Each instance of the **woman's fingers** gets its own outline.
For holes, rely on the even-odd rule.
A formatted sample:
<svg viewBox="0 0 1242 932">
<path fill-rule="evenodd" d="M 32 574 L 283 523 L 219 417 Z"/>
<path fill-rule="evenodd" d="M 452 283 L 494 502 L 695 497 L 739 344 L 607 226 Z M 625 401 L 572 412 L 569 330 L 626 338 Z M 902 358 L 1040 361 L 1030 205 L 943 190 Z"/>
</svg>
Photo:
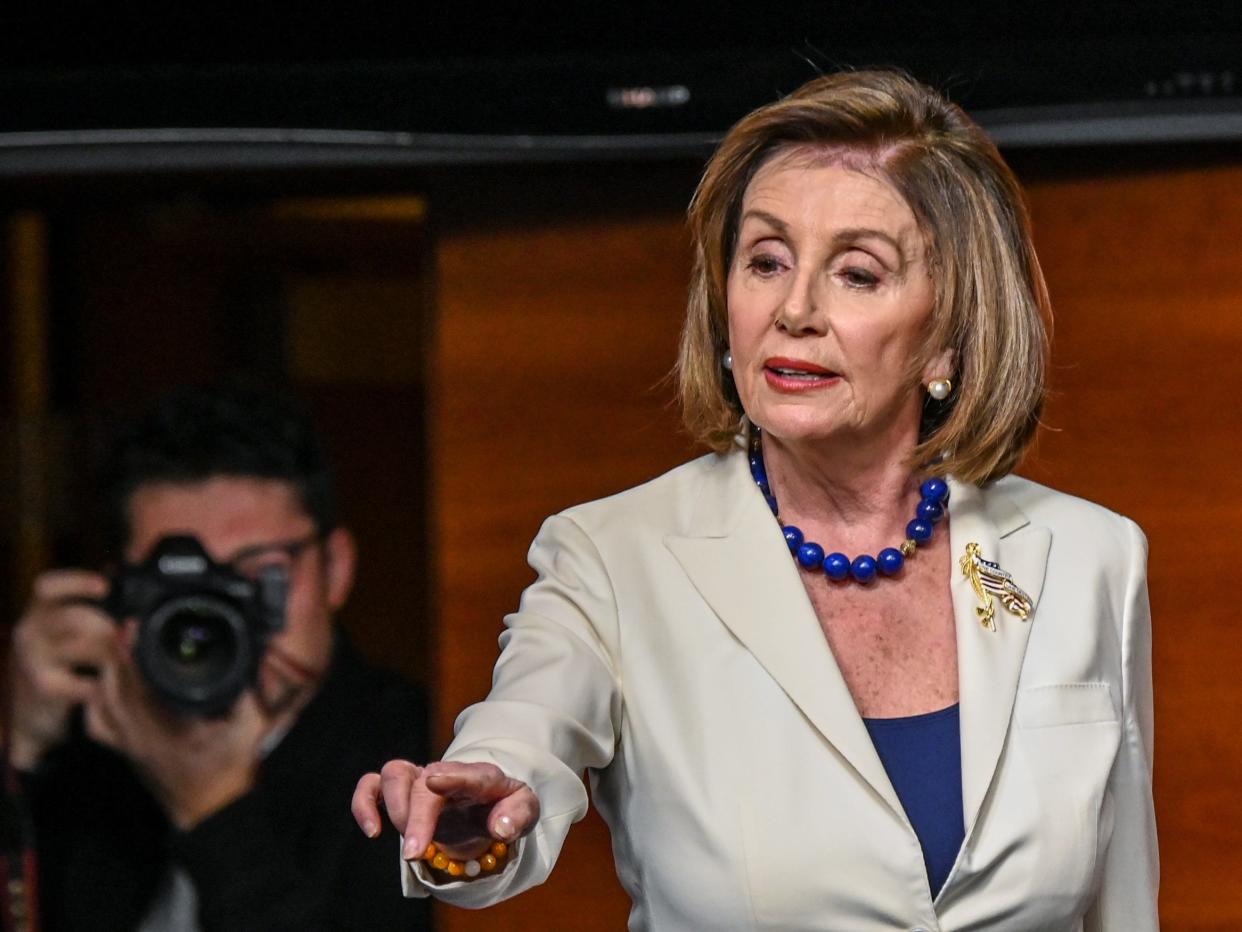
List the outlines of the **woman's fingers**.
<svg viewBox="0 0 1242 932">
<path fill-rule="evenodd" d="M 404 838 L 403 855 L 407 860 L 418 858 L 424 853 L 434 834 L 440 813 L 444 806 L 444 798 L 428 789 L 425 780 L 425 769 L 406 761 L 389 761 L 379 774 L 382 799 L 390 820 Z"/>
<path fill-rule="evenodd" d="M 456 765 L 442 763 L 429 765 L 426 772 L 426 782 L 429 788 L 456 803 L 491 804 L 485 818 L 485 830 L 494 838 L 508 842 L 514 840 L 529 831 L 538 821 L 539 807 L 537 796 L 525 784 L 504 774 L 498 767 L 490 764 Z"/>
<path fill-rule="evenodd" d="M 506 842 L 512 842 L 528 833 L 539 822 L 540 808 L 538 799 L 534 792 L 524 784 L 520 784 L 520 788 L 497 802 L 493 807 L 488 819 L 488 829 L 493 837 Z"/>
<path fill-rule="evenodd" d="M 368 837 L 378 837 L 382 828 L 381 806 L 387 810 L 390 820 L 399 832 L 404 832 L 408 811 L 410 789 L 421 773 L 421 768 L 409 761 L 393 760 L 384 765 L 380 773 L 367 773 L 358 781 L 351 802 L 351 811 L 358 825 Z"/>
<path fill-rule="evenodd" d="M 429 789 L 426 783 L 426 768 L 409 789 L 404 832 L 403 857 L 409 861 L 422 856 L 435 835 L 438 822 L 445 805 L 445 798 L 437 793 Z"/>
<path fill-rule="evenodd" d="M 389 820 L 400 833 L 405 834 L 409 815 L 409 803 L 411 790 L 420 780 L 422 768 L 408 761 L 395 760 L 387 762 L 380 771 L 381 785 L 381 799 Z"/>
<path fill-rule="evenodd" d="M 408 859 L 420 857 L 432 840 L 465 850 L 488 838 L 490 831 L 489 820 L 493 803 L 524 785 L 507 777 L 495 765 L 480 763 L 435 762 L 423 769 L 420 779 L 410 788 L 403 854 Z"/>
<path fill-rule="evenodd" d="M 377 837 L 381 830 L 381 806 L 386 810 L 389 819 L 404 838 L 402 855 L 409 861 L 421 857 L 431 842 L 467 850 L 496 838 L 510 843 L 528 832 L 539 821 L 539 800 L 528 786 L 507 776 L 492 764 L 439 762 L 422 767 L 400 760 L 387 763 L 380 773 L 366 774 L 358 781 L 350 807 L 357 824 L 368 837 Z"/>
<path fill-rule="evenodd" d="M 468 804 L 490 806 L 485 812 L 484 830 L 494 838 L 508 842 L 524 835 L 539 821 L 539 802 L 533 791 L 525 784 L 504 774 L 499 768 L 491 764 L 460 764 L 438 763 L 426 767 L 425 778 L 427 787 L 458 805 Z"/>
<path fill-rule="evenodd" d="M 428 765 L 425 770 L 428 787 L 436 793 L 455 803 L 469 804 L 492 803 L 514 792 L 525 784 L 506 776 L 496 765 L 484 763 L 470 763 L 436 762 Z"/>
<path fill-rule="evenodd" d="M 381 832 L 381 819 L 378 803 L 382 789 L 382 780 L 380 774 L 372 772 L 363 775 L 358 782 L 351 801 L 351 811 L 356 822 L 367 837 L 375 839 Z"/>
</svg>

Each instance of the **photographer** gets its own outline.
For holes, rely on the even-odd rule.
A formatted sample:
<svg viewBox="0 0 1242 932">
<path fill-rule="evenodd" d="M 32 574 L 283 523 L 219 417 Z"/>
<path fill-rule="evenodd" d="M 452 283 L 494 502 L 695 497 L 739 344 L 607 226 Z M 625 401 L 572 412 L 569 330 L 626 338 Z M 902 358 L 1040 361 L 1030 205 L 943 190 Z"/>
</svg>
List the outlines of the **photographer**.
<svg viewBox="0 0 1242 932">
<path fill-rule="evenodd" d="M 182 391 L 160 400 L 122 436 L 110 455 L 104 486 L 109 543 L 119 565 L 111 576 L 80 570 L 53 570 L 37 578 L 29 608 L 14 630 L 10 666 L 9 764 L 16 772 L 37 855 L 43 930 L 280 930 L 427 928 L 426 909 L 400 897 L 388 851 L 365 845 L 345 810 L 357 773 L 392 757 L 425 759 L 425 707 L 420 695 L 395 677 L 367 667 L 332 623 L 354 580 L 355 547 L 349 531 L 337 525 L 329 470 L 308 422 L 283 399 L 236 387 Z"/>
</svg>

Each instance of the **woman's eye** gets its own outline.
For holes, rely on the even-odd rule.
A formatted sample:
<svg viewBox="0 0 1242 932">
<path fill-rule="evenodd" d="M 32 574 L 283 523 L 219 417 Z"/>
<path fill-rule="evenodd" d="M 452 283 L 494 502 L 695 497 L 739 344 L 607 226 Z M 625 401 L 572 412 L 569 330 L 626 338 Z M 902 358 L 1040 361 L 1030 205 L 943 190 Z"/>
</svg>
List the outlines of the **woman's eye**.
<svg viewBox="0 0 1242 932">
<path fill-rule="evenodd" d="M 759 255 L 751 258 L 747 265 L 748 269 L 762 276 L 772 275 L 778 272 L 782 267 L 781 263 L 776 257 L 769 255 Z"/>
<path fill-rule="evenodd" d="M 840 274 L 847 286 L 857 288 L 868 288 L 873 287 L 879 283 L 879 277 L 874 273 L 866 269 L 858 267 L 846 267 Z"/>
</svg>

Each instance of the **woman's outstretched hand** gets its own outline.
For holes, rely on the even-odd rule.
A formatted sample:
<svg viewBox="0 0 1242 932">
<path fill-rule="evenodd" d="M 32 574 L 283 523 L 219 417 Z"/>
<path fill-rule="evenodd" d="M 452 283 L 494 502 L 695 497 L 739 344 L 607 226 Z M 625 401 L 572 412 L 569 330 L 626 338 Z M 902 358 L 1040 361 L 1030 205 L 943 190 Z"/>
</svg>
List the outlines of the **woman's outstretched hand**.
<svg viewBox="0 0 1242 932">
<path fill-rule="evenodd" d="M 540 809 L 538 798 L 526 784 L 506 776 L 495 764 L 438 762 L 422 767 L 404 760 L 389 761 L 379 773 L 368 773 L 359 780 L 352 801 L 352 814 L 363 832 L 372 839 L 381 833 L 381 805 L 386 811 L 389 819 L 404 838 L 402 856 L 409 861 L 420 858 L 433 840 L 450 858 L 473 859 L 484 853 L 494 840 L 510 843 L 529 832 L 538 821 Z"/>
</svg>

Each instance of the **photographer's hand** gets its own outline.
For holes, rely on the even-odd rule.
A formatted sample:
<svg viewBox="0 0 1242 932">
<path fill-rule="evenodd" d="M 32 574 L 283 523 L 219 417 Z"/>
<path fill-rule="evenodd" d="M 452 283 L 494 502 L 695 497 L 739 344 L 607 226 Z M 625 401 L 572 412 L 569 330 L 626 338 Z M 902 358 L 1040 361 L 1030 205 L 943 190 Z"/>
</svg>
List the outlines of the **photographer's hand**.
<svg viewBox="0 0 1242 932">
<path fill-rule="evenodd" d="M 14 630 L 10 660 L 11 716 L 8 750 L 10 764 L 20 770 L 33 770 L 46 753 L 65 738 L 71 709 L 95 695 L 99 688 L 98 673 L 109 663 L 119 636 L 115 623 L 104 613 L 89 603 L 105 598 L 110 582 L 99 574 L 77 570 L 56 570 L 43 573 L 34 582 L 31 601 Z"/>
<path fill-rule="evenodd" d="M 253 787 L 263 740 L 277 723 L 264 714 L 254 693 L 248 690 L 223 718 L 202 718 L 178 714 L 164 707 L 148 688 L 131 654 L 135 623 L 131 620 L 115 643 L 110 663 L 103 668 L 98 689 L 86 702 L 86 728 L 91 737 L 125 755 L 141 773 L 175 825 L 185 831 L 249 792 Z"/>
</svg>

